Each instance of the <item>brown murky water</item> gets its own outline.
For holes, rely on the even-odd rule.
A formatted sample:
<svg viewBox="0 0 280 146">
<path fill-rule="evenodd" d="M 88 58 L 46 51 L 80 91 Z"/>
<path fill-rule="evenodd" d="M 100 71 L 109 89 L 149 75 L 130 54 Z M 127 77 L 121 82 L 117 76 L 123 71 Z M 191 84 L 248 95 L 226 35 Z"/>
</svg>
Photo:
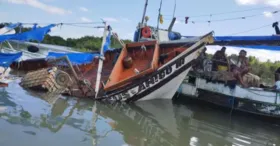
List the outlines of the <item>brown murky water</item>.
<svg viewBox="0 0 280 146">
<path fill-rule="evenodd" d="M 60 146 L 64 145 L 69 146 L 123 146 L 127 145 L 140 146 L 185 146 L 189 145 L 194 146 L 270 146 L 275 146 L 280 145 L 280 127 L 274 124 L 270 124 L 262 121 L 242 116 L 231 116 L 227 113 L 209 108 L 195 105 L 181 104 L 176 104 L 171 101 L 160 100 L 140 102 L 134 105 L 118 104 L 108 104 L 86 100 L 49 95 L 42 95 L 27 91 L 22 89 L 18 84 L 15 83 L 6 88 L 0 89 L 0 146 Z"/>
</svg>

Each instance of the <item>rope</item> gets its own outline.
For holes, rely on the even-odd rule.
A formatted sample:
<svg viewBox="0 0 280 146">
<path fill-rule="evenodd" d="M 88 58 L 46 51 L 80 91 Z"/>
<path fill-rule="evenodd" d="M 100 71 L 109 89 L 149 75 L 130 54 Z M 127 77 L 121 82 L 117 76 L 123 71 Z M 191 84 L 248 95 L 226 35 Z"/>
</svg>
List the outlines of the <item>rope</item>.
<svg viewBox="0 0 280 146">
<path fill-rule="evenodd" d="M 230 18 L 219 19 L 213 20 L 196 21 L 191 21 L 193 24 L 198 23 L 206 23 L 217 22 L 221 22 L 233 20 L 245 20 L 245 19 L 259 16 L 263 16 L 265 14 L 261 13 L 263 14 L 258 14 L 243 16 L 236 17 Z M 277 11 L 271 11 L 269 12 L 273 15 L 279 12 L 280 10 L 275 10 Z M 183 21 L 183 22 L 186 20 L 180 20 L 178 21 Z M 164 19 L 167 20 L 172 20 L 170 19 Z"/>
<path fill-rule="evenodd" d="M 53 23 L 34 23 L 26 22 L 24 23 L 20 23 L 23 25 L 28 25 L 41 24 L 42 25 L 55 24 L 60 25 L 58 24 L 69 25 L 77 25 L 81 24 L 88 25 L 97 24 L 101 24 L 104 22 L 69 22 L 71 23 L 67 22 Z"/>
<path fill-rule="evenodd" d="M 259 10 L 267 8 L 271 8 L 269 6 L 257 8 L 242 10 L 236 11 L 232 11 L 224 12 L 216 13 L 210 14 L 212 13 L 208 14 L 199 15 L 189 16 L 194 18 L 201 17 L 207 17 L 211 16 L 220 15 L 228 14 L 237 13 L 251 11 Z M 163 15 L 166 16 L 173 16 L 171 15 Z M 186 17 L 184 16 L 177 16 L 180 17 Z"/>
<path fill-rule="evenodd" d="M 243 31 L 235 33 L 229 34 L 230 35 L 235 35 L 249 32 L 260 29 L 271 26 L 271 24 L 266 24 L 268 25 L 265 25 L 255 28 Z M 278 21 L 277 20 L 277 22 L 278 22 Z"/>
<path fill-rule="evenodd" d="M 87 28 L 100 28 L 98 27 L 88 26 L 84 26 L 73 24 L 62 24 L 64 25 L 76 27 Z"/>
</svg>

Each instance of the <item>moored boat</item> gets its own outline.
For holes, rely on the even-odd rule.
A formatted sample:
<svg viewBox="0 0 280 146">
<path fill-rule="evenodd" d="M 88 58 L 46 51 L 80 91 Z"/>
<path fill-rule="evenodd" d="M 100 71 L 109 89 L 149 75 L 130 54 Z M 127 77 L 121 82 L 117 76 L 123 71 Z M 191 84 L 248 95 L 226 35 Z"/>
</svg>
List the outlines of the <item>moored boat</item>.
<svg viewBox="0 0 280 146">
<path fill-rule="evenodd" d="M 186 96 L 181 98 L 189 98 L 195 100 L 207 102 L 216 105 L 228 108 L 233 110 L 251 113 L 260 115 L 265 116 L 280 118 L 280 111 L 279 107 L 280 103 L 280 96 L 279 91 L 257 87 L 245 88 L 240 85 L 238 85 L 236 80 L 223 80 L 213 79 L 204 75 L 200 75 L 193 73 L 188 75 L 186 79 L 180 87 L 179 93 Z"/>
<path fill-rule="evenodd" d="M 217 71 L 207 70 L 207 67 L 199 70 L 193 70 L 187 75 L 185 80 L 182 84 L 178 91 L 179 94 L 184 95 L 182 98 L 198 101 L 198 103 L 210 103 L 210 105 L 217 105 L 220 107 L 225 107 L 230 109 L 234 111 L 239 111 L 248 113 L 264 117 L 276 118 L 280 118 L 280 93 L 277 89 L 271 88 L 262 87 L 260 81 L 259 77 L 250 73 L 245 74 L 243 79 L 249 87 L 249 89 L 239 84 L 239 82 L 234 76 L 232 72 L 224 71 Z M 274 50 L 274 51 L 279 50 L 279 46 L 277 46 L 277 42 L 280 40 L 280 36 L 256 36 L 252 37 L 248 36 L 240 37 L 216 37 L 214 44 L 221 43 L 244 48 Z M 207 62 L 210 62 L 210 67 L 212 62 L 207 59 L 203 61 L 205 66 L 207 66 Z M 255 45 L 256 42 L 262 42 L 266 45 Z M 243 41 L 245 45 L 241 45 Z"/>
</svg>

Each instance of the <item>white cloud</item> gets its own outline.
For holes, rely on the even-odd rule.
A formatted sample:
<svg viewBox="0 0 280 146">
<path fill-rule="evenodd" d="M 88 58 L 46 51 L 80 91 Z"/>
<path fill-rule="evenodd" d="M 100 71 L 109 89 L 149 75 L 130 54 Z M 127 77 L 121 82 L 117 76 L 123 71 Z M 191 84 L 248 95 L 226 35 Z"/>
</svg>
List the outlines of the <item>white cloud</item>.
<svg viewBox="0 0 280 146">
<path fill-rule="evenodd" d="M 243 5 L 252 5 L 261 4 L 259 5 L 263 4 L 275 7 L 280 7 L 280 0 L 235 0 L 238 4 Z"/>
<path fill-rule="evenodd" d="M 131 20 L 127 18 L 121 17 L 121 21 L 127 22 L 131 22 Z"/>
<path fill-rule="evenodd" d="M 134 33 L 128 33 L 121 38 L 123 39 L 128 39 L 133 40 Z"/>
<path fill-rule="evenodd" d="M 175 23 L 176 24 L 184 24 L 180 21 L 176 20 Z"/>
<path fill-rule="evenodd" d="M 92 20 L 90 20 L 90 19 L 85 17 L 81 17 L 81 21 L 86 22 L 92 22 Z"/>
<path fill-rule="evenodd" d="M 263 12 L 264 16 L 270 18 L 274 17 L 272 16 L 274 15 L 270 12 L 267 11 Z"/>
<path fill-rule="evenodd" d="M 62 8 L 57 7 L 50 5 L 45 4 L 37 0 L 7 0 L 7 2 L 15 4 L 22 4 L 31 6 L 36 8 L 41 9 L 47 12 L 54 14 L 64 15 L 66 14 L 70 14 L 73 12 L 64 9 Z"/>
<path fill-rule="evenodd" d="M 86 12 L 90 11 L 86 8 L 84 7 L 83 7 L 79 7 L 80 10 Z"/>
<path fill-rule="evenodd" d="M 117 22 L 119 21 L 115 18 L 107 17 L 102 19 L 105 21 L 110 22 Z"/>
</svg>

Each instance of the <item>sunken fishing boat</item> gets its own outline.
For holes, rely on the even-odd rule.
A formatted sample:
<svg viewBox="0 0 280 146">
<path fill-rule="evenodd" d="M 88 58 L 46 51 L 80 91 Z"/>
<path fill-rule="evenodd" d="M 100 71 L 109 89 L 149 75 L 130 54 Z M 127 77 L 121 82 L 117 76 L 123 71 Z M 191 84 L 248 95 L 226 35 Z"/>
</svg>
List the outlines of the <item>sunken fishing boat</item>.
<svg viewBox="0 0 280 146">
<path fill-rule="evenodd" d="M 239 66 L 239 59 L 235 59 L 233 58 L 229 59 L 229 64 L 216 66 L 219 69 L 214 69 L 213 64 L 213 60 L 206 59 L 202 60 L 200 68 L 193 69 L 186 77 L 181 86 L 178 90 L 178 94 L 184 95 L 184 99 L 191 101 L 195 101 L 198 103 L 205 103 L 216 106 L 226 108 L 232 111 L 240 112 L 264 118 L 265 117 L 271 119 L 280 118 L 280 93 L 277 88 L 264 86 L 261 81 L 261 78 L 249 72 L 248 72 L 242 76 L 242 82 L 247 86 L 243 86 L 231 69 L 232 65 Z M 235 36 L 215 37 L 215 41 L 212 45 L 225 45 L 243 48 L 270 50 L 279 51 L 279 47 L 280 35 L 274 35 L 272 36 Z M 258 45 L 261 41 L 263 45 Z M 243 50 L 239 53 L 242 54 Z"/>
<path fill-rule="evenodd" d="M 180 34 L 172 31 L 172 27 L 175 22 L 174 19 L 171 23 L 169 29 L 159 29 L 159 27 L 153 27 L 148 25 L 147 23 L 149 19 L 146 15 L 146 9 L 148 1 L 146 1 L 144 12 L 142 20 L 139 24 L 135 33 L 135 39 L 133 43 L 126 44 L 122 49 L 117 61 L 116 62 L 107 81 L 103 83 L 101 88 L 97 88 L 95 99 L 100 100 L 115 101 L 134 102 L 142 100 L 163 99 L 172 99 L 178 88 L 190 70 L 193 60 L 197 58 L 200 51 L 208 44 L 213 42 L 213 32 L 211 32 L 195 39 L 180 39 Z"/>
</svg>

